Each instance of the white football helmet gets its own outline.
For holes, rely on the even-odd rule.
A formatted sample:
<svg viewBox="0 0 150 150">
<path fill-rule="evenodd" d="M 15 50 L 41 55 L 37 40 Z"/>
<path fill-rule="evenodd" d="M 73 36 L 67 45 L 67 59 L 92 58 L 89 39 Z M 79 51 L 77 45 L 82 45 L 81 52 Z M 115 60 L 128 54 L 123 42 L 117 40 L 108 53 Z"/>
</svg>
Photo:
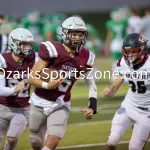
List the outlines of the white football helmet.
<svg viewBox="0 0 150 150">
<path fill-rule="evenodd" d="M 88 33 L 86 27 L 85 23 L 84 22 L 81 18 L 74 16 L 72 17 L 67 18 L 62 24 L 61 27 L 61 34 L 63 43 L 67 45 L 73 49 L 74 51 L 75 49 L 78 54 L 81 50 L 86 41 Z M 83 33 L 83 37 L 81 42 L 80 43 L 75 41 L 76 42 L 72 43 L 69 37 L 69 34 L 72 32 L 81 32 Z"/>
<path fill-rule="evenodd" d="M 14 54 L 22 56 L 22 57 L 26 57 L 30 54 L 31 54 L 32 51 L 34 46 L 34 39 L 32 33 L 28 30 L 24 28 L 16 28 L 18 29 L 14 29 L 9 35 L 8 40 L 8 45 L 10 49 L 14 52 Z M 20 44 L 30 44 L 31 46 L 32 47 L 28 50 L 24 50 L 22 51 L 20 46 L 22 45 Z"/>
</svg>

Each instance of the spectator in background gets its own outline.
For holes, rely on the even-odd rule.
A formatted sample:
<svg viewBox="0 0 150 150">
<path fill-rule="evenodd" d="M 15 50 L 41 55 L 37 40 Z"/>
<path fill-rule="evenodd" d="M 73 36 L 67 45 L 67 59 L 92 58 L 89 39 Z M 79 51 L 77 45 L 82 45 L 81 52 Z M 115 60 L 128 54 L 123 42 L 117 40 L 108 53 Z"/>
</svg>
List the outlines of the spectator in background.
<svg viewBox="0 0 150 150">
<path fill-rule="evenodd" d="M 111 19 L 107 21 L 106 25 L 107 31 L 105 46 L 105 55 L 108 57 L 111 51 L 111 56 L 113 60 L 112 67 L 112 71 L 114 71 L 116 66 L 117 59 L 119 59 L 122 55 L 121 49 L 123 41 L 123 40 L 127 34 L 126 29 L 127 29 L 128 21 L 126 18 L 128 18 L 124 15 L 128 13 L 123 13 L 122 14 L 123 10 L 122 8 L 118 8 L 114 10 L 110 13 L 110 15 Z M 125 12 L 125 9 L 124 10 Z"/>
<path fill-rule="evenodd" d="M 52 40 L 61 42 L 62 38 L 61 37 L 61 25 L 62 21 L 66 19 L 66 15 L 62 13 L 58 13 L 52 14 L 48 13 L 50 14 L 46 14 L 44 17 L 44 20 L 45 24 L 43 28 L 43 35 L 45 40 L 52 41 Z"/>
<path fill-rule="evenodd" d="M 88 37 L 85 45 L 86 48 L 95 54 L 96 58 L 99 58 L 100 50 L 101 42 L 98 32 L 95 27 L 91 24 L 86 24 L 87 29 L 88 33 Z M 92 73 L 93 73 L 94 78 L 96 81 L 95 75 L 94 75 L 98 69 L 99 64 L 98 63 L 98 59 L 95 59 L 95 64 L 94 62 L 93 68 L 94 68 Z"/>
<path fill-rule="evenodd" d="M 128 34 L 133 33 L 140 33 L 141 31 L 142 24 L 142 20 L 140 16 L 139 15 L 139 10 L 133 9 L 131 10 L 130 11 L 130 16 L 128 20 L 128 25 L 127 32 Z"/>
<path fill-rule="evenodd" d="M 98 32 L 95 27 L 91 24 L 86 24 L 88 32 L 88 37 L 86 42 L 85 47 L 90 50 L 96 55 L 94 56 L 99 56 L 99 52 L 101 44 L 100 38 Z"/>
<path fill-rule="evenodd" d="M 21 24 L 19 25 L 23 25 L 21 26 L 27 29 L 32 33 L 35 38 L 35 51 L 38 51 L 40 43 L 41 43 L 43 39 L 42 32 L 42 31 L 44 24 L 43 20 L 40 18 L 40 13 L 37 11 L 31 11 L 31 12 L 27 14 L 27 16 L 21 19 Z"/>
<path fill-rule="evenodd" d="M 1 24 L 0 28 L 0 32 L 1 34 L 5 34 L 9 35 L 9 34 L 12 30 L 12 26 L 11 25 L 7 20 L 6 16 L 4 14 L 0 14 L 0 24 Z"/>
<path fill-rule="evenodd" d="M 148 49 L 147 49 L 150 54 L 150 9 L 148 9 L 145 11 L 145 15 L 142 19 L 142 30 L 141 31 L 144 35 L 148 41 L 147 43 Z"/>
<path fill-rule="evenodd" d="M 7 34 L 4 34 L 0 32 L 0 53 L 2 53 L 6 52 L 8 46 L 7 45 L 8 41 L 8 37 Z M 5 17 L 3 14 L 0 14 L 0 29 L 1 27 L 1 26 Z"/>
</svg>

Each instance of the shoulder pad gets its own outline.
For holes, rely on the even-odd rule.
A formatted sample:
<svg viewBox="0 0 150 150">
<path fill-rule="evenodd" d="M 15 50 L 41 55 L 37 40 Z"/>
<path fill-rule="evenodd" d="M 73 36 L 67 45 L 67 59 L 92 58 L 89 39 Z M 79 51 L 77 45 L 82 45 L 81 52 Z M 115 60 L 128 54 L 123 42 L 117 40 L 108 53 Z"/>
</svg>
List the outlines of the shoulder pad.
<svg viewBox="0 0 150 150">
<path fill-rule="evenodd" d="M 42 45 L 43 43 L 46 47 L 48 51 L 49 55 L 50 58 L 57 57 L 58 57 L 58 55 L 57 51 L 55 47 L 50 41 L 45 41 L 47 42 L 42 42 Z"/>
</svg>

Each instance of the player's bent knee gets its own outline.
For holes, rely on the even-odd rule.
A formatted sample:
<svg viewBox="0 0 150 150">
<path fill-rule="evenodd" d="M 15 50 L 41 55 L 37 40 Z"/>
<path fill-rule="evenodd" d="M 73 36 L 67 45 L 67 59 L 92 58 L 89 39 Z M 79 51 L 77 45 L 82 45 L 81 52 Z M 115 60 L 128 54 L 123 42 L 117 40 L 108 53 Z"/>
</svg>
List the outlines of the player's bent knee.
<svg viewBox="0 0 150 150">
<path fill-rule="evenodd" d="M 7 140 L 10 145 L 15 145 L 17 143 L 18 139 L 13 137 L 8 137 Z"/>
<path fill-rule="evenodd" d="M 38 138 L 36 137 L 30 137 L 30 142 L 32 147 L 36 149 L 41 149 L 43 145 L 42 141 Z"/>
<path fill-rule="evenodd" d="M 117 146 L 120 140 L 121 136 L 117 133 L 111 133 L 108 140 L 107 144 L 111 146 Z"/>
</svg>

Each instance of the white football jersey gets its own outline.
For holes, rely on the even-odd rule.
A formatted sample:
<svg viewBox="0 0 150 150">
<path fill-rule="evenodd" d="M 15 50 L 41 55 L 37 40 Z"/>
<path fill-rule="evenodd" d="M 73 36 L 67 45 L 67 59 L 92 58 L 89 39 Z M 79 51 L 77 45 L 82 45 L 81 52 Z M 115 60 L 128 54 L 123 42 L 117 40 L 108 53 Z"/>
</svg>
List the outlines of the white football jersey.
<svg viewBox="0 0 150 150">
<path fill-rule="evenodd" d="M 129 88 L 124 100 L 124 102 L 126 102 L 132 105 L 133 106 L 137 107 L 141 107 L 150 108 L 150 56 L 148 56 L 143 66 L 140 68 L 136 70 L 132 70 L 126 63 L 124 57 L 123 57 L 119 60 L 118 61 L 116 70 L 117 70 L 124 80 L 126 82 L 130 85 L 130 88 Z"/>
</svg>

